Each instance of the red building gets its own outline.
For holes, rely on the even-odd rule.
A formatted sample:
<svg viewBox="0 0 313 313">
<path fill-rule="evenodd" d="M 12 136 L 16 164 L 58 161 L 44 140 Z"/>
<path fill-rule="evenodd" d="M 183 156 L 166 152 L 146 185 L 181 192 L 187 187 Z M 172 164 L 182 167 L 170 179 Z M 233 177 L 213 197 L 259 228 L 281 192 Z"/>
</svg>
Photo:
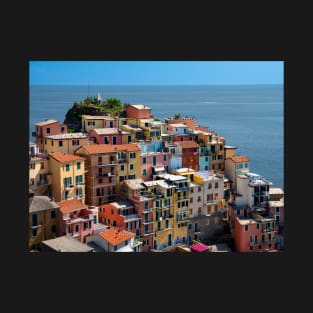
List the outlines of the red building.
<svg viewBox="0 0 313 313">
<path fill-rule="evenodd" d="M 147 119 L 152 118 L 151 110 L 152 109 L 142 104 L 137 104 L 139 105 L 132 105 L 128 106 L 126 110 L 127 118 L 143 119 Z"/>
<path fill-rule="evenodd" d="M 184 141 L 194 141 L 196 140 L 196 136 L 193 134 L 175 134 L 177 135 L 172 135 L 172 140 L 173 142 Z"/>
<path fill-rule="evenodd" d="M 167 172 L 170 161 L 170 153 L 168 152 L 153 152 L 149 153 L 143 153 L 141 156 L 141 160 L 142 178 L 144 181 L 148 181 L 153 179 L 153 175 L 155 175 Z"/>
<path fill-rule="evenodd" d="M 36 137 L 36 143 L 39 148 L 39 152 L 43 154 L 44 148 L 44 137 L 47 136 L 57 135 L 60 134 L 67 133 L 67 125 L 59 123 L 57 120 L 44 120 L 46 121 L 40 122 L 35 124 L 36 130 L 36 131 L 32 133 L 33 137 Z"/>
<path fill-rule="evenodd" d="M 198 172 L 199 168 L 199 146 L 196 142 L 192 141 L 182 141 L 176 143 L 180 146 L 182 157 L 182 167 L 185 168 L 191 168 Z"/>
<path fill-rule="evenodd" d="M 118 144 L 122 144 L 122 131 L 116 128 L 99 128 L 92 130 L 89 132 L 89 136 L 93 139 L 94 143 L 101 144 L 110 144 L 114 145 Z"/>
</svg>

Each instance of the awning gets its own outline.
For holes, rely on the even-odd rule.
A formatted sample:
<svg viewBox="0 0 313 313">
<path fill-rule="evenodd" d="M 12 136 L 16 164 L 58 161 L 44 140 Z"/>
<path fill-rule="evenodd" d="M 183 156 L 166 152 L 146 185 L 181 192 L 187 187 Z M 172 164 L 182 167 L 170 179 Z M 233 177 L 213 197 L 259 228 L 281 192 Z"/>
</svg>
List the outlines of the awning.
<svg viewBox="0 0 313 313">
<path fill-rule="evenodd" d="M 191 250 L 197 252 L 202 252 L 206 251 L 210 249 L 210 247 L 202 243 L 197 243 L 199 244 L 195 244 L 190 247 Z"/>
</svg>

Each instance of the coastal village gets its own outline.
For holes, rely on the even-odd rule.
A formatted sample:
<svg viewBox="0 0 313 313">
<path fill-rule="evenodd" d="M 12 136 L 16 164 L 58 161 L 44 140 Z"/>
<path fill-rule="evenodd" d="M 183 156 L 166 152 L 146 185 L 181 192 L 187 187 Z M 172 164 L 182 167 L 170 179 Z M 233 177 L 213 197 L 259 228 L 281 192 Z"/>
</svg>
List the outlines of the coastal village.
<svg viewBox="0 0 313 313">
<path fill-rule="evenodd" d="M 259 173 L 249 172 L 250 160 L 248 155 L 236 155 L 237 147 L 226 144 L 226 139 L 204 125 L 198 125 L 194 118 L 177 114 L 161 121 L 153 116 L 151 108 L 144 104 L 124 104 L 121 111 L 114 111 L 75 115 L 80 124 L 75 128 L 69 123 L 49 119 L 34 124 L 33 141 L 29 143 L 29 231 L 28 250 L 32 252 L 128 252 L 133 253 L 148 252 L 202 253 L 225 252 L 278 252 L 284 250 L 284 191 Z M 93 107 L 101 107 L 102 99 L 99 94 L 94 100 Z"/>
</svg>

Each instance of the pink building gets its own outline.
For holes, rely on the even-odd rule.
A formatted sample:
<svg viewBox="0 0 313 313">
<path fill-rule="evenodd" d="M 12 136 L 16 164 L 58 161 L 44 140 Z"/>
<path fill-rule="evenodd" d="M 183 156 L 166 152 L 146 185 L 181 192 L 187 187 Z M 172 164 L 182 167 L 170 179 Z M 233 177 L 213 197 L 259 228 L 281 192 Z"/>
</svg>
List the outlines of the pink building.
<svg viewBox="0 0 313 313">
<path fill-rule="evenodd" d="M 40 122 L 35 124 L 36 129 L 37 130 L 31 134 L 35 137 L 36 137 L 36 143 L 39 148 L 39 152 L 43 153 L 44 149 L 44 137 L 47 136 L 62 134 L 67 132 L 67 125 L 59 123 L 57 120 L 46 120 L 42 122 Z"/>
<path fill-rule="evenodd" d="M 115 145 L 118 144 L 122 144 L 122 131 L 116 128 L 97 128 L 95 129 L 94 129 L 89 132 L 89 136 L 94 139 L 94 143 L 101 144 L 111 144 Z"/>
<path fill-rule="evenodd" d="M 126 110 L 127 118 L 143 119 L 147 119 L 152 118 L 151 110 L 152 109 L 142 104 L 137 104 L 139 105 L 132 105 L 128 106 Z"/>
<path fill-rule="evenodd" d="M 86 205 L 76 199 L 71 200 L 65 200 L 56 203 L 60 206 L 60 235 L 67 235 L 72 237 L 84 243 L 86 242 L 86 237 L 92 235 L 94 230 L 94 222 L 96 222 L 98 213 L 97 209 L 92 210 Z"/>
<path fill-rule="evenodd" d="M 150 153 L 142 153 L 141 158 L 142 179 L 145 181 L 148 181 L 153 179 L 153 175 L 161 174 L 167 172 L 170 161 L 170 153 L 168 152 L 152 152 Z"/>
</svg>

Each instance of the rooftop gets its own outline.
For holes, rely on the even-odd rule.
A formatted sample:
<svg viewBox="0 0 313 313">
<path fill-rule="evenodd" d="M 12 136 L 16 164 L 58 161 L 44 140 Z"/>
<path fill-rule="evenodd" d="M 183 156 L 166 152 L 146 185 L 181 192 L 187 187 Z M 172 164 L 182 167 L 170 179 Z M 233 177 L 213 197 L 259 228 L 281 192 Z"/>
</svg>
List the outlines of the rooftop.
<svg viewBox="0 0 313 313">
<path fill-rule="evenodd" d="M 50 153 L 49 156 L 59 162 L 62 163 L 73 161 L 82 161 L 85 159 L 81 157 L 76 155 L 71 154 L 67 154 L 60 152 L 52 152 L 54 153 Z"/>
<path fill-rule="evenodd" d="M 165 180 L 176 181 L 178 181 L 183 180 L 183 181 L 187 180 L 187 178 L 183 176 L 179 175 L 177 175 L 165 173 L 166 174 L 158 174 L 157 176 Z"/>
<path fill-rule="evenodd" d="M 79 132 L 72 132 L 74 133 L 56 134 L 58 135 L 45 136 L 45 138 L 52 139 L 58 139 L 56 140 L 63 139 L 71 139 L 84 138 L 88 138 L 88 137 L 85 133 Z"/>
<path fill-rule="evenodd" d="M 140 151 L 140 149 L 138 145 L 134 143 L 130 143 L 132 144 L 122 144 L 118 145 L 104 144 L 92 144 L 83 146 L 84 149 L 90 154 L 108 153 L 112 152 L 123 151 Z"/>
<path fill-rule="evenodd" d="M 82 115 L 81 117 L 87 120 L 97 120 L 95 119 L 100 120 L 113 120 L 115 119 L 109 116 L 98 116 L 86 115 Z"/>
<path fill-rule="evenodd" d="M 142 186 L 143 180 L 140 178 L 137 179 L 125 180 L 124 179 L 123 184 L 126 184 L 129 188 L 133 190 L 144 189 L 143 184 Z"/>
<path fill-rule="evenodd" d="M 198 176 L 202 178 L 205 181 L 211 181 L 223 179 L 222 177 L 219 177 L 215 174 L 211 172 L 207 171 L 198 171 L 194 173 L 194 176 Z"/>
<path fill-rule="evenodd" d="M 64 200 L 56 203 L 60 206 L 60 210 L 63 214 L 79 210 L 84 209 L 88 209 L 87 205 L 83 204 L 80 200 L 74 199 L 70 200 Z"/>
<path fill-rule="evenodd" d="M 146 106 L 143 104 L 139 104 L 135 105 L 136 104 L 132 105 L 131 106 L 139 110 L 147 109 L 151 109 L 151 108 Z"/>
<path fill-rule="evenodd" d="M 121 201 L 111 202 L 110 204 L 114 207 L 119 209 L 123 209 L 132 208 L 134 207 L 132 203 L 132 202 L 125 200 L 127 201 Z"/>
<path fill-rule="evenodd" d="M 278 201 L 269 201 L 269 206 L 272 207 L 280 207 L 284 206 L 284 198 L 283 198 Z"/>
<path fill-rule="evenodd" d="M 175 123 L 171 124 L 169 124 L 168 127 L 170 127 L 170 126 L 174 128 L 188 128 L 188 126 L 186 124 L 180 123 L 173 124 Z"/>
<path fill-rule="evenodd" d="M 106 231 L 99 233 L 99 236 L 107 241 L 113 246 L 119 245 L 120 244 L 130 239 L 135 237 L 135 234 L 119 228 L 110 226 Z"/>
<path fill-rule="evenodd" d="M 56 120 L 49 119 L 41 122 L 39 122 L 34 125 L 39 126 L 43 126 L 48 125 L 54 123 L 58 123 L 58 121 Z"/>
<path fill-rule="evenodd" d="M 234 156 L 230 158 L 232 159 L 231 160 L 236 163 L 249 162 L 249 158 L 246 156 Z"/>
<path fill-rule="evenodd" d="M 276 194 L 283 195 L 284 193 L 284 191 L 280 188 L 274 187 L 270 187 L 269 190 L 269 194 L 272 195 Z"/>
<path fill-rule="evenodd" d="M 255 224 L 256 222 L 256 221 L 250 218 L 241 218 L 237 217 L 237 220 L 240 224 L 241 225 Z"/>
<path fill-rule="evenodd" d="M 120 132 L 118 128 L 96 128 L 92 130 L 97 133 L 99 135 L 115 134 L 119 134 Z"/>
<path fill-rule="evenodd" d="M 71 237 L 67 236 L 63 236 L 43 241 L 41 243 L 51 248 L 57 252 L 93 252 L 94 249 L 83 243 Z"/>
<path fill-rule="evenodd" d="M 54 209 L 56 209 L 60 207 L 57 203 L 53 201 L 47 196 L 34 196 L 32 200 L 31 204 L 29 208 L 29 213 L 37 212 L 42 211 Z"/>
<path fill-rule="evenodd" d="M 194 141 L 178 141 L 177 143 L 183 148 L 199 148 L 199 145 Z"/>
</svg>

